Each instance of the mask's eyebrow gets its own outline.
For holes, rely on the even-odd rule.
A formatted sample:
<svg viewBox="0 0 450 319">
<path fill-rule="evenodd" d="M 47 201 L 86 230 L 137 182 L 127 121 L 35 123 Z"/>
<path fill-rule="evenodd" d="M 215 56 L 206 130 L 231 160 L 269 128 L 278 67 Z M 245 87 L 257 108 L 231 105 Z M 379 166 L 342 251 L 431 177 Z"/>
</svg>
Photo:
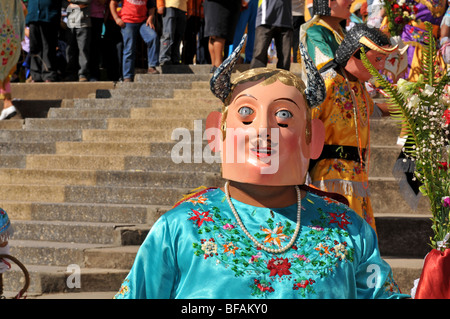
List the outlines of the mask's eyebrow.
<svg viewBox="0 0 450 319">
<path fill-rule="evenodd" d="M 298 106 L 296 102 L 293 100 L 289 98 L 280 98 L 273 100 L 276 101 L 283 101 L 283 100 L 292 102 L 294 104 L 297 106 Z"/>
<path fill-rule="evenodd" d="M 236 100 L 241 97 L 249 97 L 254 99 L 257 100 L 257 98 L 249 94 L 242 94 L 238 95 L 235 99 Z"/>
</svg>

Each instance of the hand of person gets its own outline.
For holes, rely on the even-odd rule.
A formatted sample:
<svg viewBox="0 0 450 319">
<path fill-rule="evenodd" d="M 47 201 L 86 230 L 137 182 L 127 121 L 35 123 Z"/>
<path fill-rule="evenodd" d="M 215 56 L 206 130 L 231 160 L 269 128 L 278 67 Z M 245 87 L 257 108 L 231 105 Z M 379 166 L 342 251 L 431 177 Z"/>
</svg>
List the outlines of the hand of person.
<svg viewBox="0 0 450 319">
<path fill-rule="evenodd" d="M 146 25 L 148 26 L 154 30 L 156 30 L 156 27 L 154 23 L 155 19 L 155 16 L 154 15 L 150 15 L 147 19 L 146 21 Z"/>
<path fill-rule="evenodd" d="M 123 20 L 119 17 L 115 19 L 116 24 L 120 27 L 123 28 L 125 27 L 125 22 L 124 24 Z"/>
<path fill-rule="evenodd" d="M 241 0 L 241 11 L 246 10 L 248 7 L 249 0 Z"/>
<path fill-rule="evenodd" d="M 157 10 L 158 14 L 163 15 L 165 10 L 165 7 L 158 7 Z"/>
</svg>

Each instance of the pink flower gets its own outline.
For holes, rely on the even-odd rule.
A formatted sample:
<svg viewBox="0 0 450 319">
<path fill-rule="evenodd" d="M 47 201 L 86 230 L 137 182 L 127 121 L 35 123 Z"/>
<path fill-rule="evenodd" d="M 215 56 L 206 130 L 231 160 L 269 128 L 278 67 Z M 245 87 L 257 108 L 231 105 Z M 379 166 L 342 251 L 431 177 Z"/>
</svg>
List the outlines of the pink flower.
<svg viewBox="0 0 450 319">
<path fill-rule="evenodd" d="M 228 230 L 235 228 L 234 225 L 228 223 L 224 225 L 223 228 L 223 229 Z"/>
<path fill-rule="evenodd" d="M 443 207 L 450 207 L 450 196 L 446 196 L 442 198 L 443 202 Z"/>
</svg>

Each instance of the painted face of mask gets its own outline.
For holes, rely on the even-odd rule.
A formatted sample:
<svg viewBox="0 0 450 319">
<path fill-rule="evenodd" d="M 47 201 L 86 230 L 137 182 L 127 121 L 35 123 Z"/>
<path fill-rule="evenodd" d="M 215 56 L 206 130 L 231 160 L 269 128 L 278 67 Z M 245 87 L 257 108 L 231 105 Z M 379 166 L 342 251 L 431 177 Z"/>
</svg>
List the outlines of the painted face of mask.
<svg viewBox="0 0 450 319">
<path fill-rule="evenodd" d="M 322 122 L 309 120 L 309 110 L 303 96 L 297 88 L 293 86 L 286 85 L 277 80 L 271 84 L 262 85 L 262 80 L 255 82 L 249 82 L 237 85 L 233 92 L 227 112 L 225 138 L 218 146 L 218 138 L 211 144 L 212 148 L 220 149 L 222 153 L 222 172 L 223 178 L 246 183 L 277 186 L 282 185 L 295 185 L 304 183 L 310 158 L 317 158 L 320 154 L 323 144 L 323 127 Z M 219 127 L 222 114 L 214 111 L 207 120 L 207 127 Z"/>
<path fill-rule="evenodd" d="M 368 70 L 364 66 L 362 62 L 358 57 L 352 56 L 348 61 L 345 67 L 345 70 L 357 78 L 361 81 L 368 81 L 372 77 Z M 386 59 L 389 55 L 373 50 L 369 50 L 366 54 L 367 58 L 376 69 L 380 70 L 384 69 Z M 388 48 L 388 45 L 383 47 Z"/>
</svg>

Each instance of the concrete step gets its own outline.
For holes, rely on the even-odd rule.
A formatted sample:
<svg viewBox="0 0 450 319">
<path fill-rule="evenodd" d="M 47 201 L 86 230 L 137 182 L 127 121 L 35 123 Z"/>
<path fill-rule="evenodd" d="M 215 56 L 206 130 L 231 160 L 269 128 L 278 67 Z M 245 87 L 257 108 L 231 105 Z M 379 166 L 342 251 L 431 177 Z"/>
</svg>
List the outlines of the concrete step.
<svg viewBox="0 0 450 319">
<path fill-rule="evenodd" d="M 99 118 L 93 119 L 81 118 L 83 119 L 75 118 L 68 119 L 50 118 L 41 119 L 39 118 L 29 118 L 25 120 L 24 130 L 61 130 L 92 129 L 107 129 L 107 119 L 101 119 Z"/>
<path fill-rule="evenodd" d="M 210 164 L 206 163 L 201 164 L 193 162 L 196 160 L 193 156 L 187 159 L 189 160 L 185 162 L 176 163 L 170 156 L 156 156 L 142 157 L 128 156 L 127 161 L 125 169 L 130 169 L 148 171 L 146 170 L 155 171 L 160 171 L 165 172 L 167 171 L 191 173 L 198 172 L 220 172 L 220 164 L 214 163 Z"/>
<path fill-rule="evenodd" d="M 138 245 L 131 245 L 127 246 L 105 247 L 96 248 L 92 248 L 85 251 L 85 266 L 91 268 L 97 268 L 120 269 L 131 269 L 134 262 L 135 257 L 140 246 Z"/>
<path fill-rule="evenodd" d="M 101 222 L 131 225 L 142 224 L 153 224 L 156 219 L 172 207 L 172 205 L 151 205 L 96 203 L 75 203 L 29 202 L 17 200 L 17 201 L 2 200 L 2 208 L 5 209 L 12 220 L 20 220 L 59 221 L 88 222 L 101 223 Z"/>
<path fill-rule="evenodd" d="M 144 131 L 132 130 L 96 130 L 90 129 L 83 131 L 83 141 L 96 142 L 119 142 L 123 143 L 127 142 L 149 143 L 153 142 L 166 141 L 166 142 L 171 141 L 171 131 L 163 129 L 157 129 Z"/>
<path fill-rule="evenodd" d="M 3 155 L 2 153 L 0 163 L 0 168 L 24 168 L 26 165 L 26 156 L 23 154 L 9 154 Z"/>
<path fill-rule="evenodd" d="M 205 89 L 178 89 L 173 91 L 173 98 L 176 99 L 180 99 L 191 98 L 189 99 L 206 98 L 217 99 L 213 94 L 209 88 Z"/>
<path fill-rule="evenodd" d="M 148 88 L 144 90 L 137 88 L 133 88 L 118 90 L 109 90 L 111 99 L 118 98 L 134 98 L 138 96 L 153 98 L 173 98 L 174 87 L 169 87 L 153 88 Z"/>
<path fill-rule="evenodd" d="M 115 91 L 129 90 L 131 89 L 140 91 L 141 93 L 147 90 L 158 89 L 188 89 L 193 88 L 193 83 L 195 82 L 187 81 L 183 82 L 179 81 L 172 81 L 174 82 L 168 81 L 164 82 L 160 81 L 155 81 L 151 82 L 145 82 L 147 83 L 137 82 L 130 83 L 120 82 L 116 84 Z M 209 82 L 205 82 L 209 84 Z"/>
<path fill-rule="evenodd" d="M 393 172 L 394 165 L 401 151 L 401 147 L 397 146 L 371 146 L 369 157 L 369 165 L 368 163 L 369 175 L 371 177 L 393 177 L 392 170 Z"/>
<path fill-rule="evenodd" d="M 55 142 L 38 141 L 36 142 L 0 142 L 0 156 L 8 155 L 31 154 L 41 154 L 54 153 L 56 149 L 55 146 Z"/>
<path fill-rule="evenodd" d="M 396 121 L 391 118 L 380 118 L 376 119 L 370 119 L 370 147 L 381 146 L 395 146 L 397 142 L 397 139 L 401 129 L 397 121 Z"/>
<path fill-rule="evenodd" d="M 394 256 L 404 258 L 419 258 L 423 259 L 431 249 L 429 243 L 432 236 L 431 222 L 430 219 L 431 215 L 427 214 L 417 215 L 413 217 L 409 215 L 391 214 L 393 215 L 376 215 L 375 220 L 377 229 L 379 249 L 382 255 L 387 256 Z"/>
<path fill-rule="evenodd" d="M 112 89 L 116 86 L 114 82 L 105 82 L 99 81 L 97 82 L 88 82 L 84 83 L 76 82 L 63 82 L 41 83 L 11 83 L 11 90 L 13 98 L 24 100 L 59 100 L 75 98 L 86 98 L 91 94 L 101 89 Z"/>
<path fill-rule="evenodd" d="M 211 106 L 219 108 L 221 105 L 220 101 L 216 98 L 207 97 L 203 97 L 196 99 L 191 98 L 179 99 L 165 99 L 136 96 L 132 99 L 126 98 L 116 98 L 112 99 L 108 98 L 100 99 L 81 99 L 73 100 L 73 103 L 65 103 L 61 109 L 75 108 L 114 109 L 144 108 L 151 107 L 177 108 L 192 109 L 196 109 L 200 107 L 210 109 Z"/>
<path fill-rule="evenodd" d="M 125 117 L 130 117 L 130 110 L 121 108 L 122 109 L 112 108 L 107 109 L 103 108 L 94 109 L 76 108 L 53 108 L 49 110 L 48 115 L 49 118 L 81 118 L 98 119 L 102 119 L 114 117 L 116 118 Z"/>
<path fill-rule="evenodd" d="M 24 120 L 22 119 L 16 119 L 12 118 L 8 120 L 4 120 L 0 121 L 0 130 L 18 130 L 22 129 L 24 122 Z"/>
<path fill-rule="evenodd" d="M 378 215 L 386 214 L 407 215 L 413 216 L 415 215 L 426 214 L 430 211 L 429 200 L 425 197 L 420 199 L 416 210 L 412 210 L 410 206 L 402 196 L 399 190 L 399 185 L 393 177 L 373 178 L 369 177 L 369 185 L 371 196 L 371 201 L 374 213 Z"/>
<path fill-rule="evenodd" d="M 0 130 L 0 143 L 10 143 L 15 142 L 24 143 L 22 142 L 31 143 L 39 142 L 41 143 L 44 141 L 48 142 L 63 141 L 77 141 L 81 140 L 81 130 Z"/>
<path fill-rule="evenodd" d="M 87 99 L 77 99 L 70 101 L 73 103 L 66 103 L 60 108 L 76 108 L 74 109 L 83 108 L 91 108 L 122 109 L 126 109 L 144 107 L 151 107 L 153 98 L 144 98 L 140 97 L 132 99 L 126 98 L 117 98 L 113 99 L 109 98 Z"/>
<path fill-rule="evenodd" d="M 129 204 L 144 205 L 148 204 L 157 205 L 172 205 L 182 198 L 184 194 L 188 194 L 191 188 L 145 187 L 125 187 L 103 186 L 79 186 L 78 185 L 65 187 L 65 201 L 75 203 L 97 203 L 120 204 Z"/>
<path fill-rule="evenodd" d="M 47 241 L 64 243 L 93 244 L 120 244 L 120 233 L 116 229 L 119 225 L 112 223 L 69 222 L 65 221 L 38 221 L 14 220 L 12 222 L 15 231 L 14 236 L 14 240 L 41 241 Z"/>
<path fill-rule="evenodd" d="M 41 185 L 65 185 L 69 184 L 86 185 L 95 185 L 97 175 L 95 170 L 69 170 L 57 169 L 51 168 L 53 169 L 0 169 L 0 184 L 26 184 L 30 185 L 34 184 Z"/>
<path fill-rule="evenodd" d="M 187 74 L 180 73 L 176 74 L 161 74 L 157 76 L 150 75 L 146 74 L 136 74 L 134 81 L 134 83 L 160 82 L 181 82 L 204 81 L 210 81 L 212 74 Z"/>
<path fill-rule="evenodd" d="M 200 185 L 214 185 L 220 177 L 219 173 L 215 172 L 194 172 L 188 175 L 184 172 L 176 171 L 172 172 L 150 171 L 101 170 L 87 169 L 59 169 L 55 168 L 39 169 L 0 169 L 0 184 L 57 185 L 73 185 L 124 186 L 147 187 L 151 186 L 155 187 L 159 186 L 164 187 L 190 187 L 194 188 Z"/>
<path fill-rule="evenodd" d="M 85 141 L 81 142 L 56 142 L 54 153 L 62 155 L 108 155 L 127 156 L 125 155 L 134 156 L 149 156 L 151 153 L 151 145 L 148 143 L 124 142 L 94 142 Z"/>
<path fill-rule="evenodd" d="M 32 203 L 30 206 L 29 220 L 52 221 L 92 222 L 97 223 L 111 223 L 131 225 L 142 224 L 153 224 L 160 216 L 171 208 L 171 205 L 150 205 L 146 204 L 142 205 L 134 204 L 91 203 L 52 203 Z"/>
<path fill-rule="evenodd" d="M 25 202 L 63 202 L 65 198 L 65 191 L 64 186 L 56 185 L 39 185 L 17 184 L 0 184 L 0 200 L 16 201 Z"/>
<path fill-rule="evenodd" d="M 73 276 L 75 273 L 75 268 L 59 266 L 25 265 L 30 275 L 30 286 L 26 294 L 33 294 L 37 295 L 54 293 L 69 292 L 81 292 L 118 291 L 129 270 L 119 269 L 85 268 L 80 268 L 80 288 L 74 287 L 75 282 Z M 24 280 L 23 273 L 17 266 L 13 265 L 12 269 L 3 275 L 3 282 L 5 291 L 18 293 L 22 289 Z"/>
<path fill-rule="evenodd" d="M 155 130 L 163 129 L 172 131 L 177 128 L 185 128 L 189 130 L 194 130 L 194 122 L 192 119 L 188 119 L 172 118 L 169 117 L 164 119 L 156 118 L 137 118 L 129 119 L 125 118 L 115 119 L 108 119 L 108 130 L 138 130 L 142 131 Z"/>
<path fill-rule="evenodd" d="M 101 155 L 98 156 L 94 155 L 64 155 L 42 154 L 40 155 L 28 155 L 26 161 L 26 167 L 29 169 L 45 169 L 68 170 L 120 170 L 125 168 L 125 157 L 113 155 L 109 156 Z"/>
<path fill-rule="evenodd" d="M 96 249 L 104 247 L 112 247 L 109 245 L 105 245 L 85 243 L 65 242 L 26 240 L 10 240 L 10 254 L 20 260 L 23 264 L 30 265 L 67 266 L 71 264 L 76 264 L 81 267 L 85 267 L 85 251 L 89 249 Z"/>
</svg>

